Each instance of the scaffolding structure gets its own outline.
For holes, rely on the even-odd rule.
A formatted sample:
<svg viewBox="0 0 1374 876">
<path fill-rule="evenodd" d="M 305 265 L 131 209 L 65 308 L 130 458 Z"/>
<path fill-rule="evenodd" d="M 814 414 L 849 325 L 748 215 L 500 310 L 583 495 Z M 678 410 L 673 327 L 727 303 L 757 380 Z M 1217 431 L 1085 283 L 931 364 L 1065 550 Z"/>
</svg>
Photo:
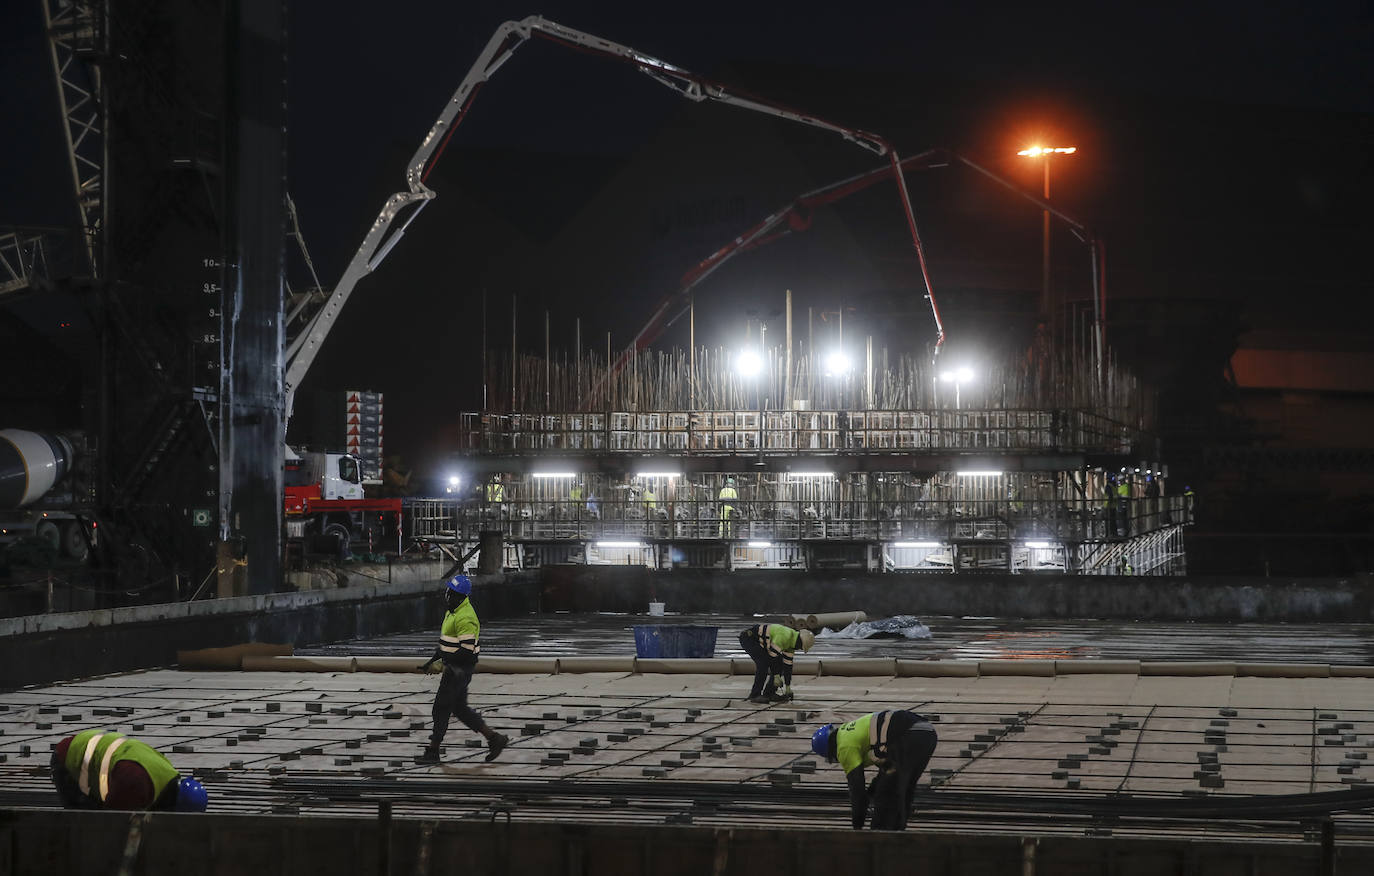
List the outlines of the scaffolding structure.
<svg viewBox="0 0 1374 876">
<path fill-rule="evenodd" d="M 1166 473 L 1153 434 L 1154 398 L 1130 375 L 1113 364 L 1104 372 L 1068 362 L 1024 360 L 989 369 L 976 392 L 946 385 L 928 362 L 913 357 L 871 357 L 863 372 L 819 378 L 810 357 L 775 348 L 762 355 L 763 367 L 750 381 L 726 350 L 646 352 L 624 357 L 618 370 L 593 353 L 573 357 L 495 356 L 487 361 L 485 395 L 496 409 L 461 413 L 458 443 L 465 486 L 455 499 L 414 501 L 408 513 L 416 540 L 445 547 L 456 559 L 470 554 L 486 534 L 500 533 L 510 568 L 572 563 L 711 568 L 852 569 L 870 572 L 1137 575 L 1172 575 L 1187 572 L 1181 530 L 1192 521 L 1191 497 L 1165 493 Z"/>
</svg>

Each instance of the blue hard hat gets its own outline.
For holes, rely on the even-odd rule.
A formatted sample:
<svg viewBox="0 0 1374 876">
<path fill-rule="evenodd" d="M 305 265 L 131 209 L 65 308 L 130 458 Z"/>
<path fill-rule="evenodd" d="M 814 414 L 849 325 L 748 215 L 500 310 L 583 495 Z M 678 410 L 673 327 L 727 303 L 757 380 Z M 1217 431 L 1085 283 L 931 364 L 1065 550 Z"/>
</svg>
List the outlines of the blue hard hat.
<svg viewBox="0 0 1374 876">
<path fill-rule="evenodd" d="M 446 587 L 449 592 L 455 593 L 464 596 L 470 596 L 472 589 L 472 585 L 470 579 L 464 575 L 460 574 L 454 576 L 446 582 Z"/>
<path fill-rule="evenodd" d="M 818 728 L 813 734 L 811 740 L 811 748 L 814 753 L 830 761 L 830 739 L 834 731 L 834 725 L 830 724 L 826 724 Z"/>
<path fill-rule="evenodd" d="M 206 812 L 208 798 L 207 792 L 203 784 L 194 778 L 188 776 L 180 779 L 178 783 L 175 805 L 175 810 L 181 812 Z"/>
</svg>

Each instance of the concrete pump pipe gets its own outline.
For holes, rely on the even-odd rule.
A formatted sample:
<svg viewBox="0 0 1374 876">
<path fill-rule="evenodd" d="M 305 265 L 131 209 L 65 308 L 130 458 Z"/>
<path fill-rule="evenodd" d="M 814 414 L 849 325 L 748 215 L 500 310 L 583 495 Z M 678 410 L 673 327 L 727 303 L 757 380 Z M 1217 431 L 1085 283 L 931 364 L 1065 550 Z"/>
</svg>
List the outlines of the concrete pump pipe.
<svg viewBox="0 0 1374 876">
<path fill-rule="evenodd" d="M 65 476 L 73 462 L 74 452 L 71 442 L 62 435 L 15 429 L 0 430 L 0 509 L 16 509 L 37 501 Z"/>
</svg>

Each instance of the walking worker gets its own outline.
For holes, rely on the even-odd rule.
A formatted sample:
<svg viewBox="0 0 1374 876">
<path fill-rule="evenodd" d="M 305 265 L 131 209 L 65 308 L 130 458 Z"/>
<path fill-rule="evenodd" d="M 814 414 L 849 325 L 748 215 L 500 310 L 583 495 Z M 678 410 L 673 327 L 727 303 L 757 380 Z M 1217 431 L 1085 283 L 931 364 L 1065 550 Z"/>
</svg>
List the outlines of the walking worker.
<svg viewBox="0 0 1374 876">
<path fill-rule="evenodd" d="M 791 680 L 793 669 L 793 655 L 798 643 L 804 652 L 810 650 L 816 638 L 811 630 L 796 630 L 783 624 L 762 624 L 746 628 L 740 635 L 740 644 L 755 664 L 755 674 L 748 701 L 757 704 L 779 703 L 792 700 Z"/>
<path fill-rule="evenodd" d="M 495 759 L 510 741 L 507 736 L 491 729 L 467 703 L 468 687 L 478 661 L 480 624 L 469 598 L 472 586 L 468 576 L 458 574 L 447 581 L 445 592 L 447 607 L 437 648 L 428 661 L 419 667 L 422 672 L 443 672 L 433 706 L 433 724 L 430 741 L 423 753 L 416 758 L 418 763 L 436 763 L 440 761 L 441 747 L 451 716 L 455 715 L 468 728 L 482 734 L 487 740 L 488 749 L 485 760 L 489 762 Z"/>
<path fill-rule="evenodd" d="M 63 739 L 54 747 L 50 763 L 54 785 L 65 808 L 124 810 L 142 811 L 147 810 L 190 812 L 205 812 L 209 796 L 201 782 L 190 776 L 183 776 L 162 754 L 145 743 L 111 730 L 89 729 Z"/>
<path fill-rule="evenodd" d="M 847 723 L 823 725 L 814 732 L 811 742 L 812 751 L 830 762 L 838 762 L 845 773 L 851 805 L 852 827 L 857 830 L 863 828 L 870 798 L 873 804 L 872 830 L 904 830 L 911 812 L 915 789 L 937 745 L 937 734 L 925 716 L 905 710 L 872 712 Z M 869 765 L 877 766 L 878 774 L 870 788 L 866 783 L 865 767 Z"/>
</svg>

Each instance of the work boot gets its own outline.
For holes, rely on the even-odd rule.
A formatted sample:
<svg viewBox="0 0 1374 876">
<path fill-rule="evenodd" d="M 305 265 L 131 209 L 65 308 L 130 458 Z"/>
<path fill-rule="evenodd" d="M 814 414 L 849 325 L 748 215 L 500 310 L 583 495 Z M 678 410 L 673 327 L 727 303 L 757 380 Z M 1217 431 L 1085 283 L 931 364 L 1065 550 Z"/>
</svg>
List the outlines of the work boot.
<svg viewBox="0 0 1374 876">
<path fill-rule="evenodd" d="M 496 759 L 504 748 L 508 745 L 510 741 L 509 737 L 498 732 L 488 738 L 488 751 L 485 757 L 485 762 L 490 762 Z"/>
<path fill-rule="evenodd" d="M 438 764 L 441 760 L 441 749 L 438 743 L 432 743 L 425 748 L 422 754 L 416 756 L 415 761 L 420 764 Z"/>
<path fill-rule="evenodd" d="M 790 694 L 774 691 L 769 694 L 767 700 L 770 704 L 775 703 L 782 703 L 791 701 L 792 697 Z"/>
<path fill-rule="evenodd" d="M 767 705 L 770 701 L 766 695 L 762 694 L 757 694 L 748 697 L 747 701 L 754 704 Z"/>
</svg>

